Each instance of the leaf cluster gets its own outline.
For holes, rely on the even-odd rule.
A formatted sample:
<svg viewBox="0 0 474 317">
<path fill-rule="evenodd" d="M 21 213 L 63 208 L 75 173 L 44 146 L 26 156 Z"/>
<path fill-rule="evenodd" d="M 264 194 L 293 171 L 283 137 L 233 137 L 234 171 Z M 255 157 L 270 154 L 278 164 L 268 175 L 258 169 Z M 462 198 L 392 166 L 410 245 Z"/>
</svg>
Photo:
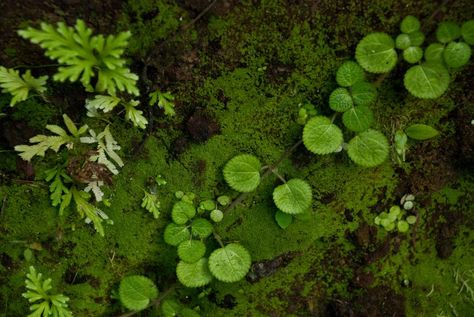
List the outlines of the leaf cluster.
<svg viewBox="0 0 474 317">
<path fill-rule="evenodd" d="M 33 312 L 27 316 L 30 317 L 47 317 L 51 316 L 60 317 L 71 317 L 73 316 L 72 312 L 68 309 L 68 304 L 69 298 L 61 294 L 50 294 L 52 280 L 49 278 L 43 281 L 42 273 L 37 273 L 35 267 L 30 266 L 25 283 L 27 291 L 21 295 L 31 303 L 30 310 Z"/>
<path fill-rule="evenodd" d="M 391 231 L 395 229 L 402 233 L 406 233 L 409 229 L 409 225 L 413 225 L 417 220 L 415 216 L 411 215 L 406 216 L 406 212 L 399 207 L 395 205 L 390 208 L 389 212 L 382 212 L 377 216 L 375 218 L 374 223 L 383 227 L 387 231 Z"/>
<path fill-rule="evenodd" d="M 212 251 L 207 258 L 206 255 L 208 251 L 205 241 L 213 232 L 213 225 L 206 218 L 202 217 L 206 211 L 216 211 L 216 204 L 211 200 L 205 200 L 200 203 L 197 209 L 192 200 L 183 199 L 185 195 L 181 195 L 181 200 L 175 203 L 172 209 L 171 214 L 173 222 L 167 225 L 164 232 L 164 239 L 167 244 L 177 247 L 177 251 L 180 261 L 177 265 L 176 272 L 179 281 L 184 285 L 188 287 L 201 287 L 209 283 L 215 278 L 221 281 L 228 282 L 234 282 L 244 278 L 250 268 L 251 260 L 249 253 L 244 247 L 236 243 L 232 243 Z"/>
<path fill-rule="evenodd" d="M 122 32 L 117 35 L 110 35 L 106 37 L 102 35 L 92 35 L 93 31 L 87 27 L 83 20 L 78 19 L 74 27 L 68 26 L 61 21 L 55 26 L 43 22 L 38 29 L 31 27 L 18 31 L 19 35 L 42 47 L 46 51 L 45 55 L 62 64 L 52 79 L 62 82 L 68 80 L 73 82 L 79 79 L 87 91 L 106 92 L 113 96 L 119 91 L 125 91 L 138 97 L 139 93 L 136 83 L 138 76 L 130 72 L 129 68 L 125 66 L 126 62 L 122 56 L 131 36 L 131 32 Z M 95 87 L 91 85 L 95 80 Z"/>
<path fill-rule="evenodd" d="M 23 75 L 20 75 L 19 71 L 14 69 L 8 69 L 0 65 L 0 88 L 2 88 L 2 92 L 11 94 L 12 98 L 10 102 L 10 106 L 13 107 L 17 103 L 23 101 L 27 99 L 30 91 L 34 90 L 40 94 L 44 93 L 46 89 L 45 85 L 48 78 L 48 76 L 43 76 L 36 78 L 31 75 L 31 71 L 27 70 Z"/>
<path fill-rule="evenodd" d="M 356 134 L 345 147 L 342 130 L 334 123 L 335 116 L 331 119 L 324 116 L 315 116 L 306 123 L 303 132 L 303 142 L 306 148 L 313 153 L 322 155 L 337 152 L 346 147 L 349 157 L 356 163 L 365 167 L 372 167 L 380 164 L 388 157 L 388 142 L 384 135 L 378 131 L 370 129 L 374 122 L 374 116 L 372 110 L 368 107 L 376 100 L 377 91 L 374 85 L 366 81 L 364 71 L 360 65 L 352 61 L 346 61 L 339 68 L 336 75 L 337 82 L 341 87 L 334 89 L 329 98 L 329 107 L 337 113 L 342 113 L 342 121 L 345 127 Z"/>
</svg>

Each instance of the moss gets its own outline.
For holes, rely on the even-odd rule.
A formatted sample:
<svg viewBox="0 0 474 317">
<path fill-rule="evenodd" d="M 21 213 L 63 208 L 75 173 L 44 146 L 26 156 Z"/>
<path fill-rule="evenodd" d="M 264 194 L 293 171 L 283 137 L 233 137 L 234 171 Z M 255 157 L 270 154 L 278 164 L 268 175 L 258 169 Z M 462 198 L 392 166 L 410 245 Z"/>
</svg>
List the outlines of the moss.
<svg viewBox="0 0 474 317">
<path fill-rule="evenodd" d="M 128 51 L 134 55 L 143 56 L 160 40 L 163 40 L 178 29 L 186 15 L 176 4 L 171 1 L 155 0 L 141 0 L 139 1 L 129 1 L 125 6 L 125 11 L 127 13 L 122 15 L 118 23 L 119 29 L 130 30 L 133 34 L 128 47 Z"/>
</svg>

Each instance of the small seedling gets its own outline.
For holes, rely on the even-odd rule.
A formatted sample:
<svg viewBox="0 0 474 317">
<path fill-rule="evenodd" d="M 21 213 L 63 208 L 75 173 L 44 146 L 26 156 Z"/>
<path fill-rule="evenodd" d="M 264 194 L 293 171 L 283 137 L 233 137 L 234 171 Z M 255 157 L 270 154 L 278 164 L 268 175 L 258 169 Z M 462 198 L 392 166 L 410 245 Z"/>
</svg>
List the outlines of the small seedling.
<svg viewBox="0 0 474 317">
<path fill-rule="evenodd" d="M 390 208 L 389 212 L 383 212 L 376 216 L 374 221 L 376 225 L 380 225 L 387 231 L 392 231 L 395 229 L 402 233 L 406 233 L 409 229 L 409 225 L 416 223 L 416 217 L 412 215 L 405 217 L 405 211 L 398 206 L 395 205 Z"/>
</svg>

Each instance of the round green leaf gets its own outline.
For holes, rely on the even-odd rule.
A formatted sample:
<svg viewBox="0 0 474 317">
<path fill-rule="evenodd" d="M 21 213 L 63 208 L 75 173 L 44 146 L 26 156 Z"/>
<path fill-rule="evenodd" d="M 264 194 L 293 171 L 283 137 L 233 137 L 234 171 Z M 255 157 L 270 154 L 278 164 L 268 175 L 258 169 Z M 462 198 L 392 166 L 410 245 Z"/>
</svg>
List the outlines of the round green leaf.
<svg viewBox="0 0 474 317">
<path fill-rule="evenodd" d="M 222 221 L 223 217 L 224 216 L 222 211 L 217 209 L 212 211 L 211 210 L 210 216 L 211 220 L 212 220 L 217 223 L 221 221 Z"/>
<path fill-rule="evenodd" d="M 356 82 L 351 89 L 353 101 L 354 101 L 354 104 L 360 106 L 369 105 L 375 101 L 377 96 L 377 90 L 373 84 L 366 82 Z"/>
<path fill-rule="evenodd" d="M 406 218 L 407 223 L 411 225 L 415 224 L 417 219 L 416 216 L 411 215 Z"/>
<path fill-rule="evenodd" d="M 434 43 L 429 45 L 426 49 L 424 53 L 425 59 L 428 62 L 434 62 L 441 63 L 443 58 L 444 45 L 438 43 Z"/>
<path fill-rule="evenodd" d="M 235 190 L 241 192 L 250 192 L 256 189 L 260 182 L 260 174 L 261 164 L 259 160 L 254 156 L 246 154 L 242 154 L 235 157 L 230 160 L 225 166 L 223 171 L 224 177 L 229 186 Z"/>
<path fill-rule="evenodd" d="M 474 20 L 468 20 L 470 21 L 466 21 L 462 26 L 461 31 L 464 41 L 470 45 L 474 45 Z"/>
<path fill-rule="evenodd" d="M 394 48 L 395 43 L 389 35 L 385 33 L 371 33 L 362 39 L 357 46 L 355 55 L 357 61 L 366 71 L 374 73 L 385 73 L 390 71 L 395 65 L 397 61 L 397 54 Z"/>
<path fill-rule="evenodd" d="M 163 317 L 176 317 L 181 310 L 182 306 L 175 301 L 169 299 L 165 299 L 160 306 L 161 306 L 161 310 Z"/>
<path fill-rule="evenodd" d="M 336 88 L 331 94 L 329 98 L 329 105 L 332 110 L 339 112 L 343 112 L 349 109 L 353 106 L 353 101 L 351 96 L 349 92 L 346 88 Z"/>
<path fill-rule="evenodd" d="M 436 31 L 436 36 L 439 42 L 443 43 L 447 43 L 452 41 L 460 37 L 461 35 L 461 29 L 456 23 L 452 22 L 443 22 L 441 23 L 440 23 Z"/>
<path fill-rule="evenodd" d="M 292 222 L 293 220 L 293 216 L 287 213 L 282 212 L 281 210 L 277 210 L 277 211 L 275 215 L 275 219 L 277 223 L 282 229 L 286 229 Z"/>
<path fill-rule="evenodd" d="M 209 270 L 208 265 L 208 260 L 205 258 L 200 258 L 197 262 L 191 263 L 187 263 L 183 261 L 179 262 L 176 268 L 176 272 L 178 280 L 185 286 L 190 288 L 201 287 L 211 282 L 212 276 Z"/>
<path fill-rule="evenodd" d="M 326 154 L 331 153 L 336 151 L 343 142 L 343 136 L 341 130 L 337 126 L 333 124 L 329 118 L 322 116 L 316 116 L 309 120 L 305 126 L 303 132 L 303 142 L 306 148 L 310 151 L 316 154 Z"/>
<path fill-rule="evenodd" d="M 408 35 L 410 39 L 411 46 L 421 46 L 425 39 L 425 35 L 421 31 L 417 31 L 409 34 Z"/>
<path fill-rule="evenodd" d="M 273 192 L 273 199 L 277 207 L 283 212 L 290 214 L 299 214 L 304 212 L 311 206 L 312 198 L 312 192 L 311 188 L 309 184 L 303 180 L 299 179 L 292 179 L 285 183 L 276 187 Z"/>
<path fill-rule="evenodd" d="M 197 312 L 192 309 L 185 307 L 180 311 L 179 317 L 200 317 L 201 315 Z"/>
<path fill-rule="evenodd" d="M 471 54 L 471 49 L 469 45 L 463 42 L 450 42 L 446 47 L 443 53 L 443 57 L 446 64 L 447 65 L 452 68 L 458 68 L 466 65 L 469 61 Z"/>
<path fill-rule="evenodd" d="M 190 238 L 190 233 L 188 228 L 184 225 L 180 225 L 173 223 L 169 223 L 166 227 L 164 231 L 164 241 L 168 244 L 173 246 L 177 246 L 178 245 L 182 242 Z"/>
<path fill-rule="evenodd" d="M 223 195 L 217 198 L 218 203 L 223 206 L 224 206 L 228 205 L 231 201 L 231 198 L 229 196 Z"/>
<path fill-rule="evenodd" d="M 389 145 L 385 136 L 379 131 L 370 129 L 357 135 L 348 143 L 348 155 L 355 163 L 365 167 L 373 167 L 383 163 L 388 156 L 389 150 Z"/>
<path fill-rule="evenodd" d="M 195 207 L 191 204 L 184 201 L 179 201 L 174 204 L 171 215 L 173 220 L 176 224 L 180 225 L 184 224 L 190 220 L 195 216 L 196 212 Z"/>
<path fill-rule="evenodd" d="M 418 62 L 422 59 L 423 55 L 423 50 L 418 46 L 411 46 L 403 51 L 403 58 L 409 63 L 413 64 Z"/>
<path fill-rule="evenodd" d="M 193 235 L 199 237 L 199 238 L 204 239 L 211 235 L 213 231 L 213 225 L 207 220 L 203 218 L 196 218 L 198 219 L 193 220 L 191 228 L 192 232 Z"/>
<path fill-rule="evenodd" d="M 411 46 L 411 43 L 410 38 L 408 34 L 401 34 L 399 35 L 398 35 L 395 41 L 395 44 L 398 49 L 400 49 L 404 50 Z"/>
<path fill-rule="evenodd" d="M 437 130 L 432 127 L 428 125 L 420 124 L 413 124 L 406 129 L 405 132 L 408 136 L 409 137 L 416 140 L 426 140 L 434 137 L 438 135 L 439 133 Z"/>
<path fill-rule="evenodd" d="M 419 31 L 421 25 L 419 20 L 415 17 L 411 15 L 407 15 L 402 21 L 400 25 L 400 28 L 401 32 L 406 33 L 411 33 L 417 31 Z"/>
<path fill-rule="evenodd" d="M 216 206 L 215 202 L 212 200 L 205 200 L 200 203 L 200 207 L 205 210 L 210 211 L 214 210 Z"/>
<path fill-rule="evenodd" d="M 201 241 L 197 240 L 187 240 L 178 245 L 177 252 L 180 259 L 185 262 L 190 263 L 195 263 L 205 255 L 206 248 L 205 244 Z"/>
<path fill-rule="evenodd" d="M 450 78 L 449 74 L 446 68 L 440 64 L 434 63 L 424 63 L 424 64 L 411 67 L 406 73 L 404 79 L 404 85 L 411 94 L 419 98 L 428 99 L 436 98 L 442 95 L 447 89 L 449 84 Z"/>
<path fill-rule="evenodd" d="M 251 257 L 247 250 L 242 246 L 235 243 L 231 243 L 222 248 L 217 249 L 213 251 L 209 258 L 209 269 L 213 275 L 219 280 L 225 282 L 235 282 L 240 280 L 245 277 L 251 266 Z"/>
<path fill-rule="evenodd" d="M 352 131 L 357 132 L 361 132 L 367 130 L 373 124 L 374 118 L 372 111 L 366 106 L 356 106 L 349 110 L 344 113 L 342 118 L 345 126 Z"/>
<path fill-rule="evenodd" d="M 136 275 L 125 277 L 120 283 L 119 290 L 119 294 L 120 300 L 125 307 L 131 310 L 139 311 L 145 309 L 148 305 L 150 301 L 158 296 L 158 290 L 153 282 L 149 279 L 143 276 Z"/>
<path fill-rule="evenodd" d="M 409 228 L 409 224 L 406 221 L 402 220 L 400 221 L 398 221 L 397 225 L 398 231 L 403 233 L 407 232 Z"/>
<path fill-rule="evenodd" d="M 353 61 L 346 61 L 341 65 L 337 71 L 336 78 L 337 83 L 343 87 L 347 87 L 351 86 L 357 82 L 365 80 L 365 75 L 363 70 L 360 65 Z"/>
</svg>

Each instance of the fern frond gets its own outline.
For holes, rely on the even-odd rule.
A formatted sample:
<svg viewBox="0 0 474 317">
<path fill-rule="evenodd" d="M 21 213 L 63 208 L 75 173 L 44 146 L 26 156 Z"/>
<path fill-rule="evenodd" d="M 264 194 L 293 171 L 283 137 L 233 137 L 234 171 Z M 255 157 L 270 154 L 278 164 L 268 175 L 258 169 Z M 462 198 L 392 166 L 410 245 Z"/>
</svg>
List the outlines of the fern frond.
<svg viewBox="0 0 474 317">
<path fill-rule="evenodd" d="M 49 189 L 51 193 L 50 197 L 53 206 L 57 206 L 61 204 L 66 197 L 69 190 L 65 183 L 71 183 L 72 180 L 66 173 L 63 166 L 59 166 L 61 167 L 56 167 L 52 169 L 47 170 L 45 180 L 50 183 Z"/>
<path fill-rule="evenodd" d="M 38 78 L 33 77 L 28 69 L 21 77 L 18 70 L 10 69 L 0 66 L 0 87 L 2 88 L 2 92 L 8 92 L 13 96 L 10 102 L 10 106 L 13 107 L 17 103 L 26 100 L 28 96 L 30 90 L 35 90 L 40 93 L 42 93 L 47 90 L 45 86 L 48 76 L 42 76 Z"/>
<path fill-rule="evenodd" d="M 78 129 L 69 117 L 64 113 L 63 119 L 69 131 L 73 135 L 68 135 L 64 129 L 56 125 L 47 125 L 45 128 L 57 135 L 50 136 L 42 135 L 37 135 L 29 139 L 30 143 L 37 143 L 32 145 L 19 145 L 14 147 L 15 151 L 20 152 L 20 156 L 23 160 L 30 161 L 35 156 L 44 156 L 46 151 L 49 149 L 58 152 L 61 146 L 65 145 L 69 148 L 72 148 L 77 138 L 87 130 L 87 124 Z"/>
<path fill-rule="evenodd" d="M 119 98 L 114 96 L 102 95 L 97 95 L 91 100 L 86 100 L 86 107 L 88 110 L 88 116 L 93 117 L 96 115 L 90 115 L 97 113 L 97 110 L 101 110 L 105 113 L 112 111 L 120 102 L 122 100 Z"/>
<path fill-rule="evenodd" d="M 174 108 L 175 106 L 173 102 L 174 98 L 174 97 L 170 92 L 162 93 L 157 90 L 149 94 L 150 100 L 149 102 L 150 106 L 157 105 L 164 110 L 165 115 L 171 116 L 175 116 L 175 112 Z"/>
<path fill-rule="evenodd" d="M 145 208 L 149 212 L 153 213 L 154 218 L 156 219 L 158 218 L 160 214 L 160 209 L 159 211 L 160 206 L 160 202 L 156 194 L 149 193 L 146 191 L 144 191 L 144 198 L 143 196 L 141 207 Z"/>
<path fill-rule="evenodd" d="M 126 119 L 132 121 L 133 125 L 142 129 L 146 129 L 145 128 L 148 123 L 147 119 L 142 115 L 143 111 L 136 109 L 136 106 L 140 103 L 137 101 L 133 100 L 129 102 L 125 104 L 124 104 L 126 112 Z"/>
<path fill-rule="evenodd" d="M 49 278 L 43 281 L 42 274 L 37 272 L 33 266 L 30 266 L 25 284 L 27 291 L 21 295 L 26 298 L 31 303 L 38 302 L 30 306 L 30 311 L 34 311 L 27 317 L 47 317 L 51 316 L 58 317 L 71 317 L 73 316 L 72 312 L 68 310 L 68 304 L 69 298 L 62 294 L 50 295 L 48 291 L 51 289 L 51 279 Z"/>
<path fill-rule="evenodd" d="M 70 190 L 78 211 L 81 217 L 86 218 L 86 222 L 92 222 L 96 231 L 102 236 L 104 236 L 104 230 L 102 224 L 102 219 L 107 216 L 99 209 L 90 203 L 89 202 L 90 195 L 86 192 L 77 190 L 74 186 Z"/>
<path fill-rule="evenodd" d="M 90 157 L 90 161 L 97 162 L 104 165 L 114 174 L 118 174 L 118 170 L 113 162 L 109 158 L 113 160 L 119 167 L 123 167 L 124 164 L 122 160 L 115 151 L 121 149 L 121 148 L 113 137 L 109 129 L 109 126 L 105 126 L 107 127 L 101 132 L 97 136 L 94 130 L 89 130 L 91 137 L 80 137 L 80 142 L 90 144 L 97 143 L 97 154 Z"/>
<path fill-rule="evenodd" d="M 110 35 L 106 37 L 102 35 L 92 35 L 92 31 L 82 20 L 78 19 L 74 27 L 68 26 L 60 21 L 55 28 L 52 24 L 42 23 L 39 30 L 31 27 L 18 31 L 19 35 L 42 47 L 46 51 L 45 55 L 65 66 L 58 67 L 58 71 L 52 79 L 63 82 L 67 80 L 73 82 L 79 80 L 88 91 L 94 90 L 91 84 L 91 78 L 97 77 L 95 91 L 106 92 L 113 96 L 118 91 L 126 91 L 131 94 L 139 96 L 139 91 L 135 84 L 139 77 L 132 73 L 125 65 L 125 60 L 122 56 L 131 36 L 131 32 L 123 32 L 116 35 Z"/>
</svg>

